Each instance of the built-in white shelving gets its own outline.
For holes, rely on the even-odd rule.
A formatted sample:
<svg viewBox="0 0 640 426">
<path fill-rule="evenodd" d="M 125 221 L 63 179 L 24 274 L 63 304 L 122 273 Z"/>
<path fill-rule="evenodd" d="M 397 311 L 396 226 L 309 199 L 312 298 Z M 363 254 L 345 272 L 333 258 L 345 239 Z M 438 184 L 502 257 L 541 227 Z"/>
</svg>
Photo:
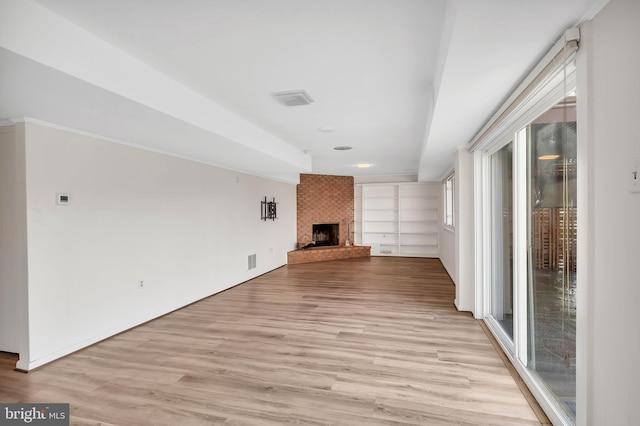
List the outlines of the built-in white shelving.
<svg viewBox="0 0 640 426">
<path fill-rule="evenodd" d="M 371 246 L 371 255 L 390 256 L 437 257 L 438 255 L 439 185 L 431 183 L 391 183 L 387 184 L 356 184 L 354 191 L 354 234 L 355 244 Z"/>
</svg>

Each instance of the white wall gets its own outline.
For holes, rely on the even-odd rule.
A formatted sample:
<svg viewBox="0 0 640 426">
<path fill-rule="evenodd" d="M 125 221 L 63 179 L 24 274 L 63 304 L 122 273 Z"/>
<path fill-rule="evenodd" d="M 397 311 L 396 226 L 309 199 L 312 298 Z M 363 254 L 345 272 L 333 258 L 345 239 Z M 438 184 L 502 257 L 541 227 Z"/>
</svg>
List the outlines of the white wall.
<svg viewBox="0 0 640 426">
<path fill-rule="evenodd" d="M 454 283 L 457 285 L 457 270 L 455 266 L 456 259 L 455 254 L 455 231 L 445 226 L 442 222 L 439 234 L 439 257 L 444 267 Z M 444 195 L 443 193 L 441 196 L 441 200 Z"/>
<path fill-rule="evenodd" d="M 296 213 L 295 185 L 276 182 L 114 143 L 76 133 L 28 122 L 24 124 L 25 134 L 27 193 L 29 299 L 29 353 L 21 353 L 18 368 L 30 369 L 128 328 L 286 264 L 286 252 L 295 247 Z M 260 219 L 260 202 L 264 196 L 277 198 L 279 220 L 265 222 Z M 56 193 L 69 193 L 69 206 L 55 205 Z M 257 254 L 257 269 L 248 270 L 247 256 Z"/>
<path fill-rule="evenodd" d="M 586 376 L 578 378 L 578 392 L 587 400 L 578 400 L 578 425 L 638 425 L 638 404 L 640 400 L 640 310 L 637 305 L 640 300 L 640 193 L 630 193 L 628 183 L 631 174 L 630 159 L 640 157 L 640 139 L 638 128 L 640 113 L 640 3 L 635 0 L 612 0 L 582 31 L 581 54 L 586 56 L 586 67 L 578 78 L 583 80 L 578 92 L 586 90 L 587 98 L 586 120 L 580 120 L 579 129 L 588 142 L 577 163 L 585 168 L 582 176 L 588 180 L 586 237 L 578 260 L 587 267 L 578 288 L 578 338 L 584 338 Z"/>
<path fill-rule="evenodd" d="M 475 263 L 474 206 L 473 156 L 465 147 L 456 151 L 455 168 L 456 177 L 455 182 L 455 225 L 454 245 L 455 249 L 454 266 L 456 277 L 456 295 L 455 304 L 458 310 L 475 313 L 475 282 L 474 267 Z"/>
<path fill-rule="evenodd" d="M 455 176 L 454 197 L 454 204 L 455 226 L 453 230 L 446 228 L 443 224 L 440 233 L 440 260 L 456 285 L 456 297 L 454 303 L 458 310 L 475 313 L 475 287 L 476 283 L 474 272 L 475 259 L 474 250 L 475 246 L 474 225 L 474 204 L 473 155 L 465 148 L 460 148 L 456 153 L 454 167 Z"/>
<path fill-rule="evenodd" d="M 25 210 L 24 175 L 24 151 L 20 152 L 20 148 L 16 140 L 15 126 L 2 126 L 0 130 L 0 351 L 20 353 L 20 313 L 18 309 L 20 297 L 20 289 L 26 285 L 25 279 L 26 267 L 26 233 L 24 215 Z"/>
</svg>

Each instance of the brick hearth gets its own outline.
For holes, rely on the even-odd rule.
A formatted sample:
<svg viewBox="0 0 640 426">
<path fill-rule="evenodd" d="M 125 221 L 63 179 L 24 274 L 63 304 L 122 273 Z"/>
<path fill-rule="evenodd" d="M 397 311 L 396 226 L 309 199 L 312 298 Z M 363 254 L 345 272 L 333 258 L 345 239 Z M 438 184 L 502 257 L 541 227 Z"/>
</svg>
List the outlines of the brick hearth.
<svg viewBox="0 0 640 426">
<path fill-rule="evenodd" d="M 370 256 L 370 246 L 352 246 L 350 247 L 319 247 L 304 249 L 288 252 L 287 256 L 288 260 L 288 264 L 295 264 L 306 263 L 330 260 L 345 259 L 349 258 L 366 257 Z"/>
</svg>

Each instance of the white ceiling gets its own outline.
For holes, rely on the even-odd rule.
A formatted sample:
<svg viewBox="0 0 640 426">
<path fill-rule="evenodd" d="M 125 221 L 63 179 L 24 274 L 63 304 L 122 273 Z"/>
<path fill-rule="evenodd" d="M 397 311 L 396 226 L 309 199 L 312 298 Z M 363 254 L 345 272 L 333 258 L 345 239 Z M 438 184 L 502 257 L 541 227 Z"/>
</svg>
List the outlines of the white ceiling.
<svg viewBox="0 0 640 426">
<path fill-rule="evenodd" d="M 294 183 L 299 172 L 358 176 L 375 175 L 417 175 L 422 180 L 438 180 L 452 167 L 455 148 L 466 145 L 520 81 L 566 29 L 592 16 L 607 0 L 265 0 L 20 0 L 0 0 L 0 118 L 28 117 L 195 160 Z M 271 92 L 305 89 L 315 101 L 308 106 L 286 107 L 273 100 Z M 335 151 L 334 146 L 353 146 L 351 151 Z M 356 163 L 371 163 L 368 169 L 356 169 Z M 332 133 L 317 130 L 329 126 Z"/>
</svg>

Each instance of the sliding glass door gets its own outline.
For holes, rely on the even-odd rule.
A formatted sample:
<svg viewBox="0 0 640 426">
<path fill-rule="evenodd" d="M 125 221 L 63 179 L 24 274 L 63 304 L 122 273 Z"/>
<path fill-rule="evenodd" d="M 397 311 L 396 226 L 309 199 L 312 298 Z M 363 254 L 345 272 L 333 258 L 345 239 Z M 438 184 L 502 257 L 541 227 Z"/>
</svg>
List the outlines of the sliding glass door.
<svg viewBox="0 0 640 426">
<path fill-rule="evenodd" d="M 577 168 L 576 117 L 576 101 L 574 96 L 569 96 L 538 117 L 527 127 L 528 139 L 528 197 L 529 271 L 527 287 L 529 304 L 527 308 L 528 330 L 528 368 L 542 381 L 570 416 L 575 417 L 576 373 L 576 267 L 577 263 L 576 248 L 576 172 Z"/>
<path fill-rule="evenodd" d="M 575 422 L 576 404 L 576 272 L 577 260 L 576 193 L 577 148 L 576 97 L 569 95 L 522 126 L 514 129 L 511 140 L 487 153 L 482 167 L 486 168 L 484 179 L 490 207 L 485 210 L 489 216 L 485 221 L 487 240 L 491 249 L 485 265 L 490 280 L 485 297 L 488 304 L 487 323 L 521 372 L 537 387 L 538 391 L 563 421 L 568 424 Z"/>
<path fill-rule="evenodd" d="M 577 134 L 576 61 L 577 41 L 565 37 L 559 41 L 545 59 L 508 100 L 472 142 L 469 149 L 474 154 L 474 217 L 476 300 L 474 313 L 482 318 L 554 425 L 574 425 L 576 420 L 576 405 L 576 372 L 583 369 L 575 364 L 583 359 L 575 350 L 584 346 L 576 344 L 576 295 L 579 290 L 576 275 L 578 266 L 577 247 L 578 234 L 583 231 L 577 229 L 577 172 L 578 147 Z"/>
</svg>

